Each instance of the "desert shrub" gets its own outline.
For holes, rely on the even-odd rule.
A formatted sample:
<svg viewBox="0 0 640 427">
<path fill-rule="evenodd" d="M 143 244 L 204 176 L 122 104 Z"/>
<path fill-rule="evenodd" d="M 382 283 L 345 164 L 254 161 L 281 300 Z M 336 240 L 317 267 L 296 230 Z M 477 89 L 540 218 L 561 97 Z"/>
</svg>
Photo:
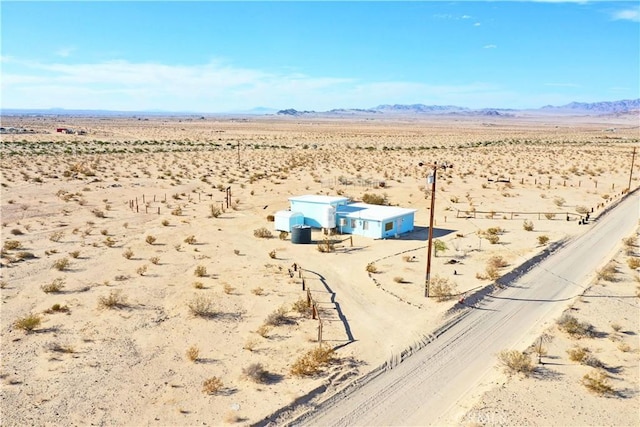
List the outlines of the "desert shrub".
<svg viewBox="0 0 640 427">
<path fill-rule="evenodd" d="M 375 205 L 386 205 L 386 200 L 385 196 L 375 194 L 371 193 L 365 193 L 362 197 L 362 201 L 365 203 Z"/>
<path fill-rule="evenodd" d="M 288 238 L 289 234 L 288 232 L 284 231 L 280 231 L 279 235 L 279 239 L 282 240 L 286 240 Z"/>
<path fill-rule="evenodd" d="M 143 276 L 147 272 L 148 268 L 148 266 L 147 265 L 143 265 L 139 267 L 138 267 L 136 271 L 138 275 Z"/>
<path fill-rule="evenodd" d="M 534 230 L 534 226 L 533 222 L 529 220 L 525 220 L 523 223 L 523 229 L 526 231 L 532 231 Z"/>
<path fill-rule="evenodd" d="M 546 235 L 541 235 L 537 237 L 538 244 L 542 245 L 546 245 L 549 242 L 550 238 Z"/>
<path fill-rule="evenodd" d="M 166 219 L 165 219 L 163 220 L 162 220 L 161 224 L 166 227 L 167 226 L 171 225 L 170 224 L 170 221 Z"/>
<path fill-rule="evenodd" d="M 258 345 L 258 341 L 255 339 L 248 339 L 243 346 L 243 349 L 250 351 L 254 351 Z"/>
<path fill-rule="evenodd" d="M 334 251 L 335 249 L 335 244 L 329 239 L 325 237 L 322 242 L 318 242 L 317 245 L 317 250 L 322 253 L 330 253 Z"/>
<path fill-rule="evenodd" d="M 268 217 L 266 218 L 268 222 L 274 222 L 275 220 L 275 219 L 274 215 L 270 214 L 266 216 Z"/>
<path fill-rule="evenodd" d="M 416 261 L 416 257 L 414 256 L 406 255 L 402 257 L 403 261 L 407 262 L 409 262 L 407 263 Z"/>
<path fill-rule="evenodd" d="M 567 350 L 567 353 L 570 360 L 576 362 L 582 363 L 582 362 L 586 357 L 589 353 L 589 349 L 585 347 L 581 347 L 577 346 Z"/>
<path fill-rule="evenodd" d="M 159 264 L 160 260 L 161 259 L 157 256 L 152 256 L 149 260 L 152 264 L 157 265 Z"/>
<path fill-rule="evenodd" d="M 487 262 L 487 266 L 490 266 L 496 268 L 503 268 L 507 266 L 508 266 L 508 262 L 501 256 L 495 255 L 497 256 L 492 256 Z"/>
<path fill-rule="evenodd" d="M 51 268 L 53 268 L 59 271 L 64 271 L 69 267 L 70 263 L 68 258 L 65 257 L 57 260 L 53 263 Z"/>
<path fill-rule="evenodd" d="M 429 292 L 430 296 L 435 297 L 439 301 L 445 301 L 453 298 L 455 293 L 457 293 L 457 285 L 453 282 L 446 278 L 441 277 L 437 275 L 430 279 L 429 284 Z"/>
<path fill-rule="evenodd" d="M 80 252 L 79 250 L 76 250 L 69 252 L 69 254 L 72 258 L 76 259 L 80 256 Z"/>
<path fill-rule="evenodd" d="M 33 252 L 23 251 L 21 251 L 15 254 L 15 259 L 20 261 L 23 260 L 33 259 L 36 258 L 35 254 L 31 253 Z"/>
<path fill-rule="evenodd" d="M 97 209 L 92 209 L 91 211 L 94 215 L 95 216 L 99 218 L 105 218 L 105 215 L 103 211 L 99 209 L 95 208 Z"/>
<path fill-rule="evenodd" d="M 255 229 L 253 233 L 255 237 L 262 238 L 269 238 L 273 237 L 272 233 L 267 228 L 263 227 L 257 229 Z"/>
<path fill-rule="evenodd" d="M 484 234 L 489 235 L 498 235 L 503 233 L 504 231 L 502 228 L 498 227 L 491 227 L 487 229 Z"/>
<path fill-rule="evenodd" d="M 109 295 L 99 297 L 98 302 L 98 307 L 106 309 L 113 309 L 127 307 L 126 296 L 124 296 L 120 290 L 111 291 Z"/>
<path fill-rule="evenodd" d="M 239 251 L 241 250 L 235 249 L 234 250 L 234 254 L 239 256 L 241 252 Z"/>
<path fill-rule="evenodd" d="M 627 343 L 626 343 L 623 342 L 618 345 L 618 349 L 623 352 L 627 352 L 631 351 L 631 346 Z"/>
<path fill-rule="evenodd" d="M 617 323 L 613 323 L 612 322 L 611 327 L 615 332 L 618 332 L 622 329 L 622 325 L 621 325 Z"/>
<path fill-rule="evenodd" d="M 588 389 L 598 394 L 605 395 L 612 395 L 616 393 L 610 383 L 608 374 L 602 369 L 597 369 L 592 372 L 584 375 L 582 381 L 583 385 Z"/>
<path fill-rule="evenodd" d="M 552 213 L 546 213 L 544 214 L 546 219 L 550 220 L 554 219 L 556 215 Z"/>
<path fill-rule="evenodd" d="M 331 363 L 335 360 L 335 353 L 333 349 L 328 347 L 322 347 L 316 348 L 307 352 L 294 362 L 290 370 L 291 374 L 298 377 L 311 376 L 318 374 L 323 368 Z"/>
<path fill-rule="evenodd" d="M 62 231 L 56 231 L 49 235 L 49 240 L 55 242 L 59 242 L 62 238 L 64 236 L 64 232 Z"/>
<path fill-rule="evenodd" d="M 264 324 L 259 327 L 258 328 L 256 331 L 260 336 L 264 338 L 268 338 L 269 336 L 269 332 L 271 331 L 271 327 L 269 325 L 265 324 Z"/>
<path fill-rule="evenodd" d="M 253 363 L 243 369 L 243 375 L 248 379 L 254 382 L 259 383 L 265 383 L 268 381 L 269 375 L 268 371 L 264 367 L 261 363 Z"/>
<path fill-rule="evenodd" d="M 265 324 L 271 326 L 279 326 L 291 322 L 287 315 L 288 311 L 286 307 L 282 306 L 277 309 L 268 315 L 265 321 Z"/>
<path fill-rule="evenodd" d="M 486 238 L 489 242 L 491 244 L 497 244 L 500 240 L 499 236 L 497 235 L 487 235 Z"/>
<path fill-rule="evenodd" d="M 189 302 L 187 304 L 191 314 L 196 317 L 209 318 L 214 317 L 216 314 L 213 303 L 210 298 L 202 296 L 197 296 Z"/>
<path fill-rule="evenodd" d="M 227 283 L 224 283 L 223 286 L 223 290 L 225 294 L 232 294 L 235 289 L 234 287 Z"/>
<path fill-rule="evenodd" d="M 177 216 L 181 216 L 182 214 L 182 209 L 179 207 L 175 207 L 171 212 L 172 215 Z"/>
<path fill-rule="evenodd" d="M 259 296 L 264 294 L 264 289 L 260 287 L 257 287 L 251 290 L 252 295 L 253 294 Z"/>
<path fill-rule="evenodd" d="M 193 287 L 196 289 L 204 289 L 204 284 L 201 282 L 197 281 L 193 283 Z"/>
<path fill-rule="evenodd" d="M 310 308 L 306 298 L 301 297 L 296 301 L 293 303 L 292 308 L 295 311 L 301 314 L 307 314 L 310 312 Z"/>
<path fill-rule="evenodd" d="M 560 197 L 555 197 L 553 201 L 554 203 L 557 207 L 561 207 L 565 204 L 566 200 L 564 198 Z"/>
<path fill-rule="evenodd" d="M 187 359 L 193 362 L 197 362 L 199 357 L 199 348 L 195 345 L 193 345 L 187 349 L 186 354 Z"/>
<path fill-rule="evenodd" d="M 508 373 L 520 373 L 526 376 L 530 375 L 534 370 L 534 366 L 529 355 L 519 351 L 513 350 L 503 350 L 498 355 L 499 362 L 505 369 Z"/>
<path fill-rule="evenodd" d="M 377 273 L 378 271 L 377 266 L 372 262 L 370 263 L 368 263 L 366 267 L 366 271 L 369 273 Z"/>
<path fill-rule="evenodd" d="M 13 235 L 22 235 L 25 234 L 21 231 L 23 230 L 17 229 L 13 229 L 9 232 Z"/>
<path fill-rule="evenodd" d="M 52 305 L 50 309 L 45 310 L 45 313 L 49 314 L 56 313 L 67 313 L 70 311 L 68 307 L 68 306 L 65 305 L 63 306 L 57 303 Z"/>
<path fill-rule="evenodd" d="M 207 379 L 203 382 L 203 386 L 202 391 L 206 394 L 215 394 L 221 391 L 224 386 L 222 380 L 216 377 L 212 377 Z"/>
<path fill-rule="evenodd" d="M 623 239 L 622 241 L 624 246 L 632 247 L 637 246 L 637 237 L 635 236 L 630 236 L 628 237 Z"/>
<path fill-rule="evenodd" d="M 38 315 L 30 313 L 23 317 L 19 318 L 14 322 L 14 326 L 18 329 L 25 331 L 27 333 L 34 331 L 38 327 L 39 327 L 42 322 L 42 318 Z"/>
<path fill-rule="evenodd" d="M 275 259 L 276 259 L 276 250 L 274 249 L 275 250 L 271 250 L 268 254 L 270 258 Z"/>
<path fill-rule="evenodd" d="M 439 239 L 435 239 L 433 242 L 434 255 L 437 257 L 438 253 L 446 251 L 448 248 L 445 242 Z"/>
<path fill-rule="evenodd" d="M 404 283 L 404 278 L 400 276 L 395 276 L 393 279 L 394 282 L 399 283 Z"/>
<path fill-rule="evenodd" d="M 480 277 L 480 278 L 485 279 L 494 280 L 494 281 L 501 277 L 501 275 L 498 268 L 492 265 L 488 265 L 485 270 L 485 275 Z"/>
<path fill-rule="evenodd" d="M 127 259 L 131 259 L 135 253 L 129 248 L 123 252 L 123 257 Z"/>
<path fill-rule="evenodd" d="M 40 286 L 44 293 L 56 293 L 61 292 L 64 287 L 66 281 L 62 278 L 55 278 L 51 283 Z"/>
<path fill-rule="evenodd" d="M 211 217 L 216 218 L 217 218 L 221 215 L 222 211 L 221 208 L 216 205 L 212 205 L 214 204 L 210 205 L 210 209 Z"/>
<path fill-rule="evenodd" d="M 629 257 L 627 260 L 627 264 L 630 269 L 635 270 L 639 268 L 640 268 L 640 257 Z"/>
<path fill-rule="evenodd" d="M 614 262 L 610 262 L 601 269 L 596 271 L 596 275 L 598 280 L 615 281 L 616 279 L 617 268 Z"/>
<path fill-rule="evenodd" d="M 184 241 L 185 243 L 190 244 L 192 245 L 196 243 L 197 240 L 194 235 L 191 235 L 184 239 Z"/>
<path fill-rule="evenodd" d="M 196 267 L 194 271 L 194 275 L 197 277 L 205 277 L 207 274 L 207 270 L 205 266 L 201 265 L 200 265 Z"/>
<path fill-rule="evenodd" d="M 6 240 L 3 245 L 3 249 L 7 251 L 10 250 L 15 250 L 20 248 L 22 246 L 21 245 L 20 241 L 16 240 Z"/>
<path fill-rule="evenodd" d="M 154 243 L 157 239 L 155 236 L 151 235 L 147 235 L 145 239 L 146 243 L 153 245 Z"/>
<path fill-rule="evenodd" d="M 105 246 L 109 247 L 113 247 L 116 243 L 116 241 L 111 237 L 107 237 L 104 241 Z"/>
<path fill-rule="evenodd" d="M 591 337 L 594 335 L 594 329 L 592 325 L 585 322 L 580 322 L 573 316 L 565 312 L 557 322 L 559 328 L 568 334 L 572 337 L 576 338 Z"/>
</svg>

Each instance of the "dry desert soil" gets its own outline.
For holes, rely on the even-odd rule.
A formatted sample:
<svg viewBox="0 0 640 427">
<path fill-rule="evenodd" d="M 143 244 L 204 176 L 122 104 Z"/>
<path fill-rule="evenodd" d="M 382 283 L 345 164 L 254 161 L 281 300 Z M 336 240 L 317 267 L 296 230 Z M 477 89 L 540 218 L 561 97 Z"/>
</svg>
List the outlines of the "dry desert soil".
<svg viewBox="0 0 640 427">
<path fill-rule="evenodd" d="M 2 425 L 216 425 L 285 424 L 296 409 L 336 391 L 426 339 L 456 308 L 459 298 L 485 288 L 550 245 L 586 232 L 590 226 L 578 223 L 589 212 L 590 222 L 623 197 L 640 184 L 639 159 L 631 173 L 632 153 L 640 140 L 637 114 L 593 117 L 522 115 L 514 117 L 290 117 L 268 116 L 222 117 L 136 117 L 2 116 L 2 125 L 34 132 L 3 134 L 0 163 L 2 244 L 0 394 Z M 542 341 L 551 375 L 526 375 L 502 371 L 497 356 L 494 381 L 460 409 L 459 425 L 638 425 L 640 302 L 638 233 L 621 242 L 617 256 L 594 267 L 594 283 L 582 297 L 567 302 L 567 313 L 601 333 L 572 336 L 558 326 L 542 330 L 526 353 L 537 359 L 535 343 Z M 306 194 L 344 195 L 357 201 L 374 194 L 392 205 L 417 209 L 414 232 L 387 241 L 313 231 L 313 245 L 292 244 L 289 236 L 275 232 L 269 216 L 289 207 L 288 197 Z M 432 260 L 432 274 L 443 286 L 440 297 L 424 298 L 430 192 L 426 179 L 431 162 L 454 165 L 438 173 L 434 235 L 444 247 Z M 587 387 L 586 375 L 597 376 L 598 390 Z M 60 127 L 82 130 L 82 134 L 59 134 Z M 306 302 L 309 295 L 316 305 L 318 321 Z M 258 237 L 263 228 L 273 236 Z"/>
</svg>

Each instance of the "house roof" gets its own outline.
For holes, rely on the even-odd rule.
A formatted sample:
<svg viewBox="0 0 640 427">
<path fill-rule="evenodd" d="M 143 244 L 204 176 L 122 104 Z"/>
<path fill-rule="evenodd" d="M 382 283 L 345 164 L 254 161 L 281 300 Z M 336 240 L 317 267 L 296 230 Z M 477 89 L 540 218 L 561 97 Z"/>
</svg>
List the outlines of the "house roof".
<svg viewBox="0 0 640 427">
<path fill-rule="evenodd" d="M 351 204 L 338 206 L 336 211 L 339 216 L 351 218 L 357 218 L 378 221 L 382 221 L 392 219 L 412 213 L 416 212 L 418 210 L 391 206 L 374 205 L 363 203 L 353 203 Z"/>
<path fill-rule="evenodd" d="M 345 197 L 336 196 L 316 195 L 305 195 L 301 196 L 290 197 L 288 200 L 291 201 L 295 201 L 311 203 L 325 204 L 329 204 L 339 202 L 347 202 L 349 199 Z"/>
<path fill-rule="evenodd" d="M 282 211 L 277 211 L 275 214 L 276 217 L 284 217 L 286 218 L 303 216 L 304 215 L 300 212 L 294 212 L 286 210 L 280 210 Z"/>
</svg>

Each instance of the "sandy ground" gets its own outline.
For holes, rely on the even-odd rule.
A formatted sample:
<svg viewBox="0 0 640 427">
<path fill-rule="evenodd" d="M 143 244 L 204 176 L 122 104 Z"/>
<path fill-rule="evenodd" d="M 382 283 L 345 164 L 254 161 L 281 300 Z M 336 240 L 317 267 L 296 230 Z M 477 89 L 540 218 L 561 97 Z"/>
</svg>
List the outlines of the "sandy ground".
<svg viewBox="0 0 640 427">
<path fill-rule="evenodd" d="M 432 273 L 453 281 L 459 294 L 491 284 L 486 271 L 488 259 L 500 255 L 507 265 L 498 271 L 502 275 L 543 249 L 538 237 L 547 235 L 549 243 L 583 232 L 576 215 L 583 208 L 595 217 L 628 186 L 632 147 L 640 141 L 637 116 L 593 118 L 522 117 L 518 118 L 349 119 L 255 118 L 102 118 L 2 117 L 2 124 L 36 130 L 36 134 L 2 135 L 2 368 L 2 425 L 152 425 L 253 424 L 324 385 L 330 391 L 386 362 L 436 328 L 454 302 L 423 298 L 429 201 L 422 162 L 446 161 L 455 165 L 439 176 L 434 232 L 449 248 L 433 259 Z M 288 196 L 306 194 L 341 194 L 358 200 L 367 192 L 386 196 L 390 204 L 416 208 L 416 231 L 398 239 L 374 240 L 356 236 L 350 241 L 337 242 L 334 253 L 321 253 L 315 245 L 294 245 L 287 239 L 254 237 L 254 229 L 273 227 L 266 216 L 288 207 Z M 318 321 L 292 307 L 305 296 L 302 279 L 319 305 L 324 344 L 336 350 L 337 360 L 315 375 L 301 378 L 290 373 L 296 359 L 318 346 Z M 592 323 L 603 330 L 612 321 L 637 334 L 637 323 L 613 318 L 586 298 L 578 313 L 594 317 Z M 637 337 L 618 333 L 619 341 L 630 341 L 631 351 L 605 350 L 607 367 L 637 362 Z M 553 383 L 557 389 L 590 396 L 568 373 Z M 26 333 L 14 324 L 31 312 L 43 320 L 32 333 Z M 196 317 L 188 307 L 198 300 L 211 305 L 211 316 Z M 255 382 L 244 373 L 253 364 L 261 364 L 266 372 L 262 382 Z M 622 425 L 638 410 L 619 395 Z M 526 423 L 528 407 L 518 407 L 505 423 Z M 203 382 L 214 376 L 223 382 L 217 393 L 203 393 Z M 583 405 L 580 420 L 597 420 L 598 405 Z M 103 308 L 99 301 L 115 293 L 123 298 L 118 308 Z M 281 309 L 284 324 L 261 329 L 271 314 Z M 61 135 L 54 130 L 62 125 L 88 131 L 86 135 Z M 566 357 L 559 337 L 549 344 L 549 354 Z M 481 231 L 500 227 L 498 243 L 491 244 Z M 627 382 L 638 370 L 622 369 L 615 377 Z M 44 292 L 42 287 L 56 282 L 64 285 L 58 292 Z M 194 362 L 185 355 L 192 345 L 200 351 Z M 632 187 L 638 186 L 640 171 L 637 160 Z M 59 271 L 54 265 L 66 257 L 69 265 Z M 372 262 L 379 272 L 369 275 L 365 267 Z M 523 221 L 533 221 L 533 231 L 524 230 Z M 230 206 L 225 201 L 226 187 L 231 187 Z M 295 262 L 303 273 L 289 272 Z M 52 310 L 55 303 L 69 311 Z"/>
</svg>

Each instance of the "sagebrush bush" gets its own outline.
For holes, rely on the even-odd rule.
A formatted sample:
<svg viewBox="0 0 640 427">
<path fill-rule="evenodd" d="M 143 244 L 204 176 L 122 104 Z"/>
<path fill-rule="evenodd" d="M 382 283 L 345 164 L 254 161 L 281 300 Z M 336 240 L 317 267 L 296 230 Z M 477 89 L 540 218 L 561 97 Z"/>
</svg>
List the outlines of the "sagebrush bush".
<svg viewBox="0 0 640 427">
<path fill-rule="evenodd" d="M 186 354 L 187 359 L 193 362 L 197 362 L 199 357 L 199 348 L 195 345 L 193 345 L 187 349 Z"/>
<path fill-rule="evenodd" d="M 56 293 L 61 292 L 65 285 L 65 280 L 62 278 L 55 278 L 51 283 L 40 286 L 44 293 Z"/>
<path fill-rule="evenodd" d="M 451 281 L 447 278 L 436 275 L 430 279 L 429 284 L 429 295 L 436 298 L 438 302 L 448 300 L 454 297 L 457 292 L 457 284 Z"/>
<path fill-rule="evenodd" d="M 612 395 L 616 393 L 610 383 L 608 374 L 602 369 L 597 369 L 592 372 L 584 375 L 582 381 L 583 385 L 588 389 L 598 394 L 605 395 Z"/>
<path fill-rule="evenodd" d="M 222 380 L 217 377 L 212 377 L 207 379 L 203 382 L 203 386 L 202 391 L 206 394 L 215 394 L 221 391 L 224 386 Z"/>
<path fill-rule="evenodd" d="M 534 226 L 533 222 L 529 220 L 525 220 L 523 223 L 523 229 L 527 231 L 532 231 L 534 230 Z"/>
<path fill-rule="evenodd" d="M 199 317 L 206 318 L 214 317 L 216 314 L 213 303 L 211 299 L 204 296 L 197 296 L 193 299 L 187 303 L 187 305 L 192 315 Z"/>
<path fill-rule="evenodd" d="M 577 318 L 565 312 L 557 322 L 558 327 L 563 331 L 567 333 L 571 336 L 575 338 L 592 337 L 594 334 L 594 330 L 593 325 L 585 322 L 579 322 Z"/>
<path fill-rule="evenodd" d="M 39 327 L 42 322 L 42 318 L 36 314 L 31 313 L 19 318 L 14 322 L 14 326 L 18 329 L 25 331 L 27 333 L 34 331 L 38 327 Z"/>
<path fill-rule="evenodd" d="M 537 240 L 540 245 L 545 245 L 549 242 L 550 238 L 546 235 L 541 235 L 537 237 Z"/>
<path fill-rule="evenodd" d="M 268 381 L 269 375 L 268 371 L 264 367 L 261 363 L 253 363 L 243 369 L 243 373 L 246 378 L 254 382 L 259 383 L 265 383 Z"/>
<path fill-rule="evenodd" d="M 63 271 L 67 270 L 70 264 L 70 262 L 68 258 L 64 257 L 55 261 L 54 262 L 51 267 L 59 271 Z"/>
<path fill-rule="evenodd" d="M 282 306 L 277 309 L 268 315 L 265 321 L 265 324 L 271 326 L 278 326 L 289 323 L 291 321 L 287 315 L 288 311 L 286 307 Z"/>
<path fill-rule="evenodd" d="M 514 350 L 503 350 L 498 355 L 498 360 L 509 373 L 520 373 L 526 376 L 530 375 L 535 369 L 530 356 L 522 352 Z"/>
<path fill-rule="evenodd" d="M 377 266 L 373 263 L 368 263 L 366 267 L 366 271 L 369 273 L 377 273 L 378 271 Z"/>
<path fill-rule="evenodd" d="M 382 195 L 379 195 L 371 193 L 365 193 L 362 197 L 362 201 L 367 204 L 378 205 L 386 205 L 386 197 Z"/>
<path fill-rule="evenodd" d="M 255 229 L 253 233 L 255 237 L 262 238 L 272 238 L 273 236 L 271 232 L 267 228 L 263 227 L 257 229 Z"/>
<path fill-rule="evenodd" d="M 325 346 L 322 346 L 309 351 L 296 360 L 293 364 L 290 370 L 291 374 L 298 377 L 311 376 L 315 375 L 321 372 L 324 367 L 335 361 L 336 357 L 333 349 Z"/>
<path fill-rule="evenodd" d="M 98 307 L 101 308 L 111 309 L 128 307 L 126 295 L 125 297 L 120 290 L 115 290 L 111 291 L 109 295 L 99 297 L 98 302 Z"/>
<path fill-rule="evenodd" d="M 207 270 L 205 266 L 201 265 L 200 265 L 196 267 L 194 271 L 194 275 L 197 277 L 205 277 L 207 274 Z"/>
</svg>

